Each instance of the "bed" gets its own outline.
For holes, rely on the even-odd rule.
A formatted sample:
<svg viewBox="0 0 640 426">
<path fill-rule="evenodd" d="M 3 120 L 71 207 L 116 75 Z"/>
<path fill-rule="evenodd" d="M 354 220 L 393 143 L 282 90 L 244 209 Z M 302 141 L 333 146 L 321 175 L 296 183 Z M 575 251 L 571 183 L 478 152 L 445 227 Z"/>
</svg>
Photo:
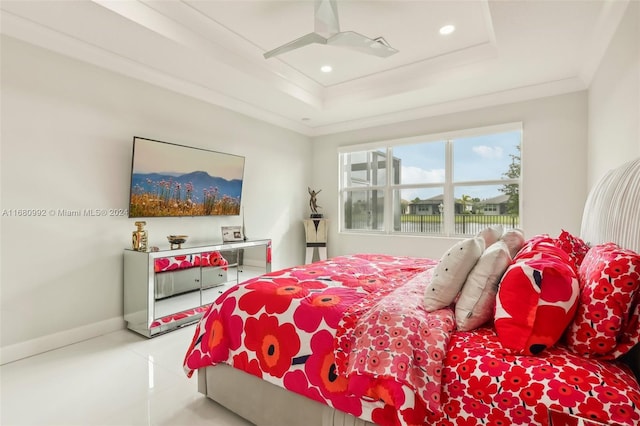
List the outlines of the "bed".
<svg viewBox="0 0 640 426">
<path fill-rule="evenodd" d="M 218 298 L 201 319 L 185 356 L 184 367 L 189 377 L 197 371 L 199 391 L 257 425 L 442 425 L 577 424 L 578 419 L 589 424 L 639 425 L 640 421 L 640 386 L 637 379 L 640 332 L 640 211 L 640 159 L 609 173 L 595 186 L 587 200 L 580 238 L 565 231 L 555 237 L 545 234 L 525 238 L 519 231 L 488 228 L 482 233 L 454 244 L 440 259 L 374 254 L 347 255 L 269 273 L 232 287 Z"/>
</svg>

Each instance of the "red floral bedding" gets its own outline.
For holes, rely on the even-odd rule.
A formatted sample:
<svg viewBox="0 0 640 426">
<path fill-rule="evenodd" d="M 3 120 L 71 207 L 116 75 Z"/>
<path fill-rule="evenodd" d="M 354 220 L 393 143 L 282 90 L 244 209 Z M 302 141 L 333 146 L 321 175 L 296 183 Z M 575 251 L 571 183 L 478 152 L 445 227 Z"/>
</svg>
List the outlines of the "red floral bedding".
<svg viewBox="0 0 640 426">
<path fill-rule="evenodd" d="M 180 269 L 186 269 L 200 266 L 204 267 L 211 266 L 224 266 L 228 265 L 228 261 L 224 258 L 220 252 L 215 251 L 198 254 L 193 254 L 173 256 L 165 257 L 156 259 L 154 265 L 154 272 L 159 272 L 172 271 Z"/>
<path fill-rule="evenodd" d="M 355 255 L 335 258 L 307 266 L 291 268 L 252 279 L 230 289 L 215 301 L 197 326 L 193 341 L 186 356 L 184 365 L 188 375 L 199 368 L 224 362 L 284 388 L 370 421 L 381 417 L 385 419 L 381 424 L 397 424 L 397 412 L 411 412 L 416 404 L 416 394 L 423 414 L 425 404 L 420 398 L 428 399 L 429 407 L 437 409 L 440 384 L 443 357 L 454 322 L 452 311 L 429 314 L 418 307 L 422 300 L 415 295 L 424 291 L 424 280 L 410 280 L 418 274 L 434 266 L 435 260 L 375 255 Z M 340 365 L 349 372 L 349 379 L 337 374 L 333 343 L 339 327 L 341 338 Z M 384 331 L 393 323 L 397 332 L 396 339 L 387 339 Z M 432 333 L 433 345 L 426 345 L 430 323 L 441 331 Z M 341 323 L 346 314 L 349 321 Z M 402 370 L 404 375 L 394 378 Z M 370 360 L 361 364 L 360 359 Z"/>
<path fill-rule="evenodd" d="M 454 332 L 450 343 L 443 372 L 442 415 L 428 415 L 428 424 L 447 425 L 548 425 L 548 409 L 611 425 L 640 425 L 640 387 L 627 367 L 622 364 L 585 358 L 575 354 L 562 345 L 553 346 L 536 356 L 513 355 L 502 346 L 494 329 L 485 327 L 469 332 Z"/>
<path fill-rule="evenodd" d="M 628 370 L 612 362 L 585 359 L 561 347 L 554 347 L 537 356 L 516 356 L 503 349 L 492 327 L 467 332 L 455 332 L 454 312 L 448 307 L 428 314 L 422 307 L 422 297 L 436 262 L 429 259 L 372 255 L 354 255 L 338 257 L 309 265 L 282 270 L 249 280 L 230 289 L 213 303 L 196 327 L 195 335 L 185 357 L 184 368 L 189 376 L 198 368 L 225 363 L 292 391 L 379 425 L 470 425 L 548 424 L 547 408 L 610 423 L 637 425 L 640 421 L 640 388 Z"/>
</svg>

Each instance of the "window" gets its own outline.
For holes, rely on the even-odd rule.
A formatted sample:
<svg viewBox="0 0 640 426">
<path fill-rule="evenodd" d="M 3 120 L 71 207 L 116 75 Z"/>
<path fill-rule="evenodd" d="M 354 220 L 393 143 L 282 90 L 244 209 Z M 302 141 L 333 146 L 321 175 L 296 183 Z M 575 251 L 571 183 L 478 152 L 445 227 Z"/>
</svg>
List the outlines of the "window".
<svg viewBox="0 0 640 426">
<path fill-rule="evenodd" d="M 490 225 L 501 224 L 507 229 L 520 227 L 520 176 L 522 128 L 520 124 L 510 124 L 445 134 L 382 142 L 371 145 L 345 148 L 340 151 L 339 205 L 341 206 L 340 231 L 405 234 L 454 235 L 473 235 Z"/>
</svg>

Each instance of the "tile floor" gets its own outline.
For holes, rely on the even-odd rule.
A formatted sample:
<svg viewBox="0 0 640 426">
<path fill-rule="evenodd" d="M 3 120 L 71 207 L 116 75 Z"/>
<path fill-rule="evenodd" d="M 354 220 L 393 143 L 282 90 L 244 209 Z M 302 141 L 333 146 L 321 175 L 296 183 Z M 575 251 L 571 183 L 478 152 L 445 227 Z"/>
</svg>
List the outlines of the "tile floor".
<svg viewBox="0 0 640 426">
<path fill-rule="evenodd" d="M 149 340 L 125 329 L 49 352 L 0 366 L 0 424 L 4 426 L 33 426 L 42 425 L 123 426 L 134 425 L 245 426 L 251 424 L 198 393 L 196 376 L 188 380 L 182 369 L 182 361 L 196 326 L 192 325 Z"/>
</svg>

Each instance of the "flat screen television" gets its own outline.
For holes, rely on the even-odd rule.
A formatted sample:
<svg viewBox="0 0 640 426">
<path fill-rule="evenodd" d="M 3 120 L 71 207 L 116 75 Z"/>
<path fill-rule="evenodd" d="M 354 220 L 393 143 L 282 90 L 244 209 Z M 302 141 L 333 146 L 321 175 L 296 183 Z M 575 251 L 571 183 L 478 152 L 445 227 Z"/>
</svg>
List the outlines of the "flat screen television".
<svg viewBox="0 0 640 426">
<path fill-rule="evenodd" d="M 148 217 L 180 217 L 191 216 L 240 215 L 240 210 L 245 157 L 134 136 L 133 143 L 129 212 L 129 218 Z"/>
</svg>

